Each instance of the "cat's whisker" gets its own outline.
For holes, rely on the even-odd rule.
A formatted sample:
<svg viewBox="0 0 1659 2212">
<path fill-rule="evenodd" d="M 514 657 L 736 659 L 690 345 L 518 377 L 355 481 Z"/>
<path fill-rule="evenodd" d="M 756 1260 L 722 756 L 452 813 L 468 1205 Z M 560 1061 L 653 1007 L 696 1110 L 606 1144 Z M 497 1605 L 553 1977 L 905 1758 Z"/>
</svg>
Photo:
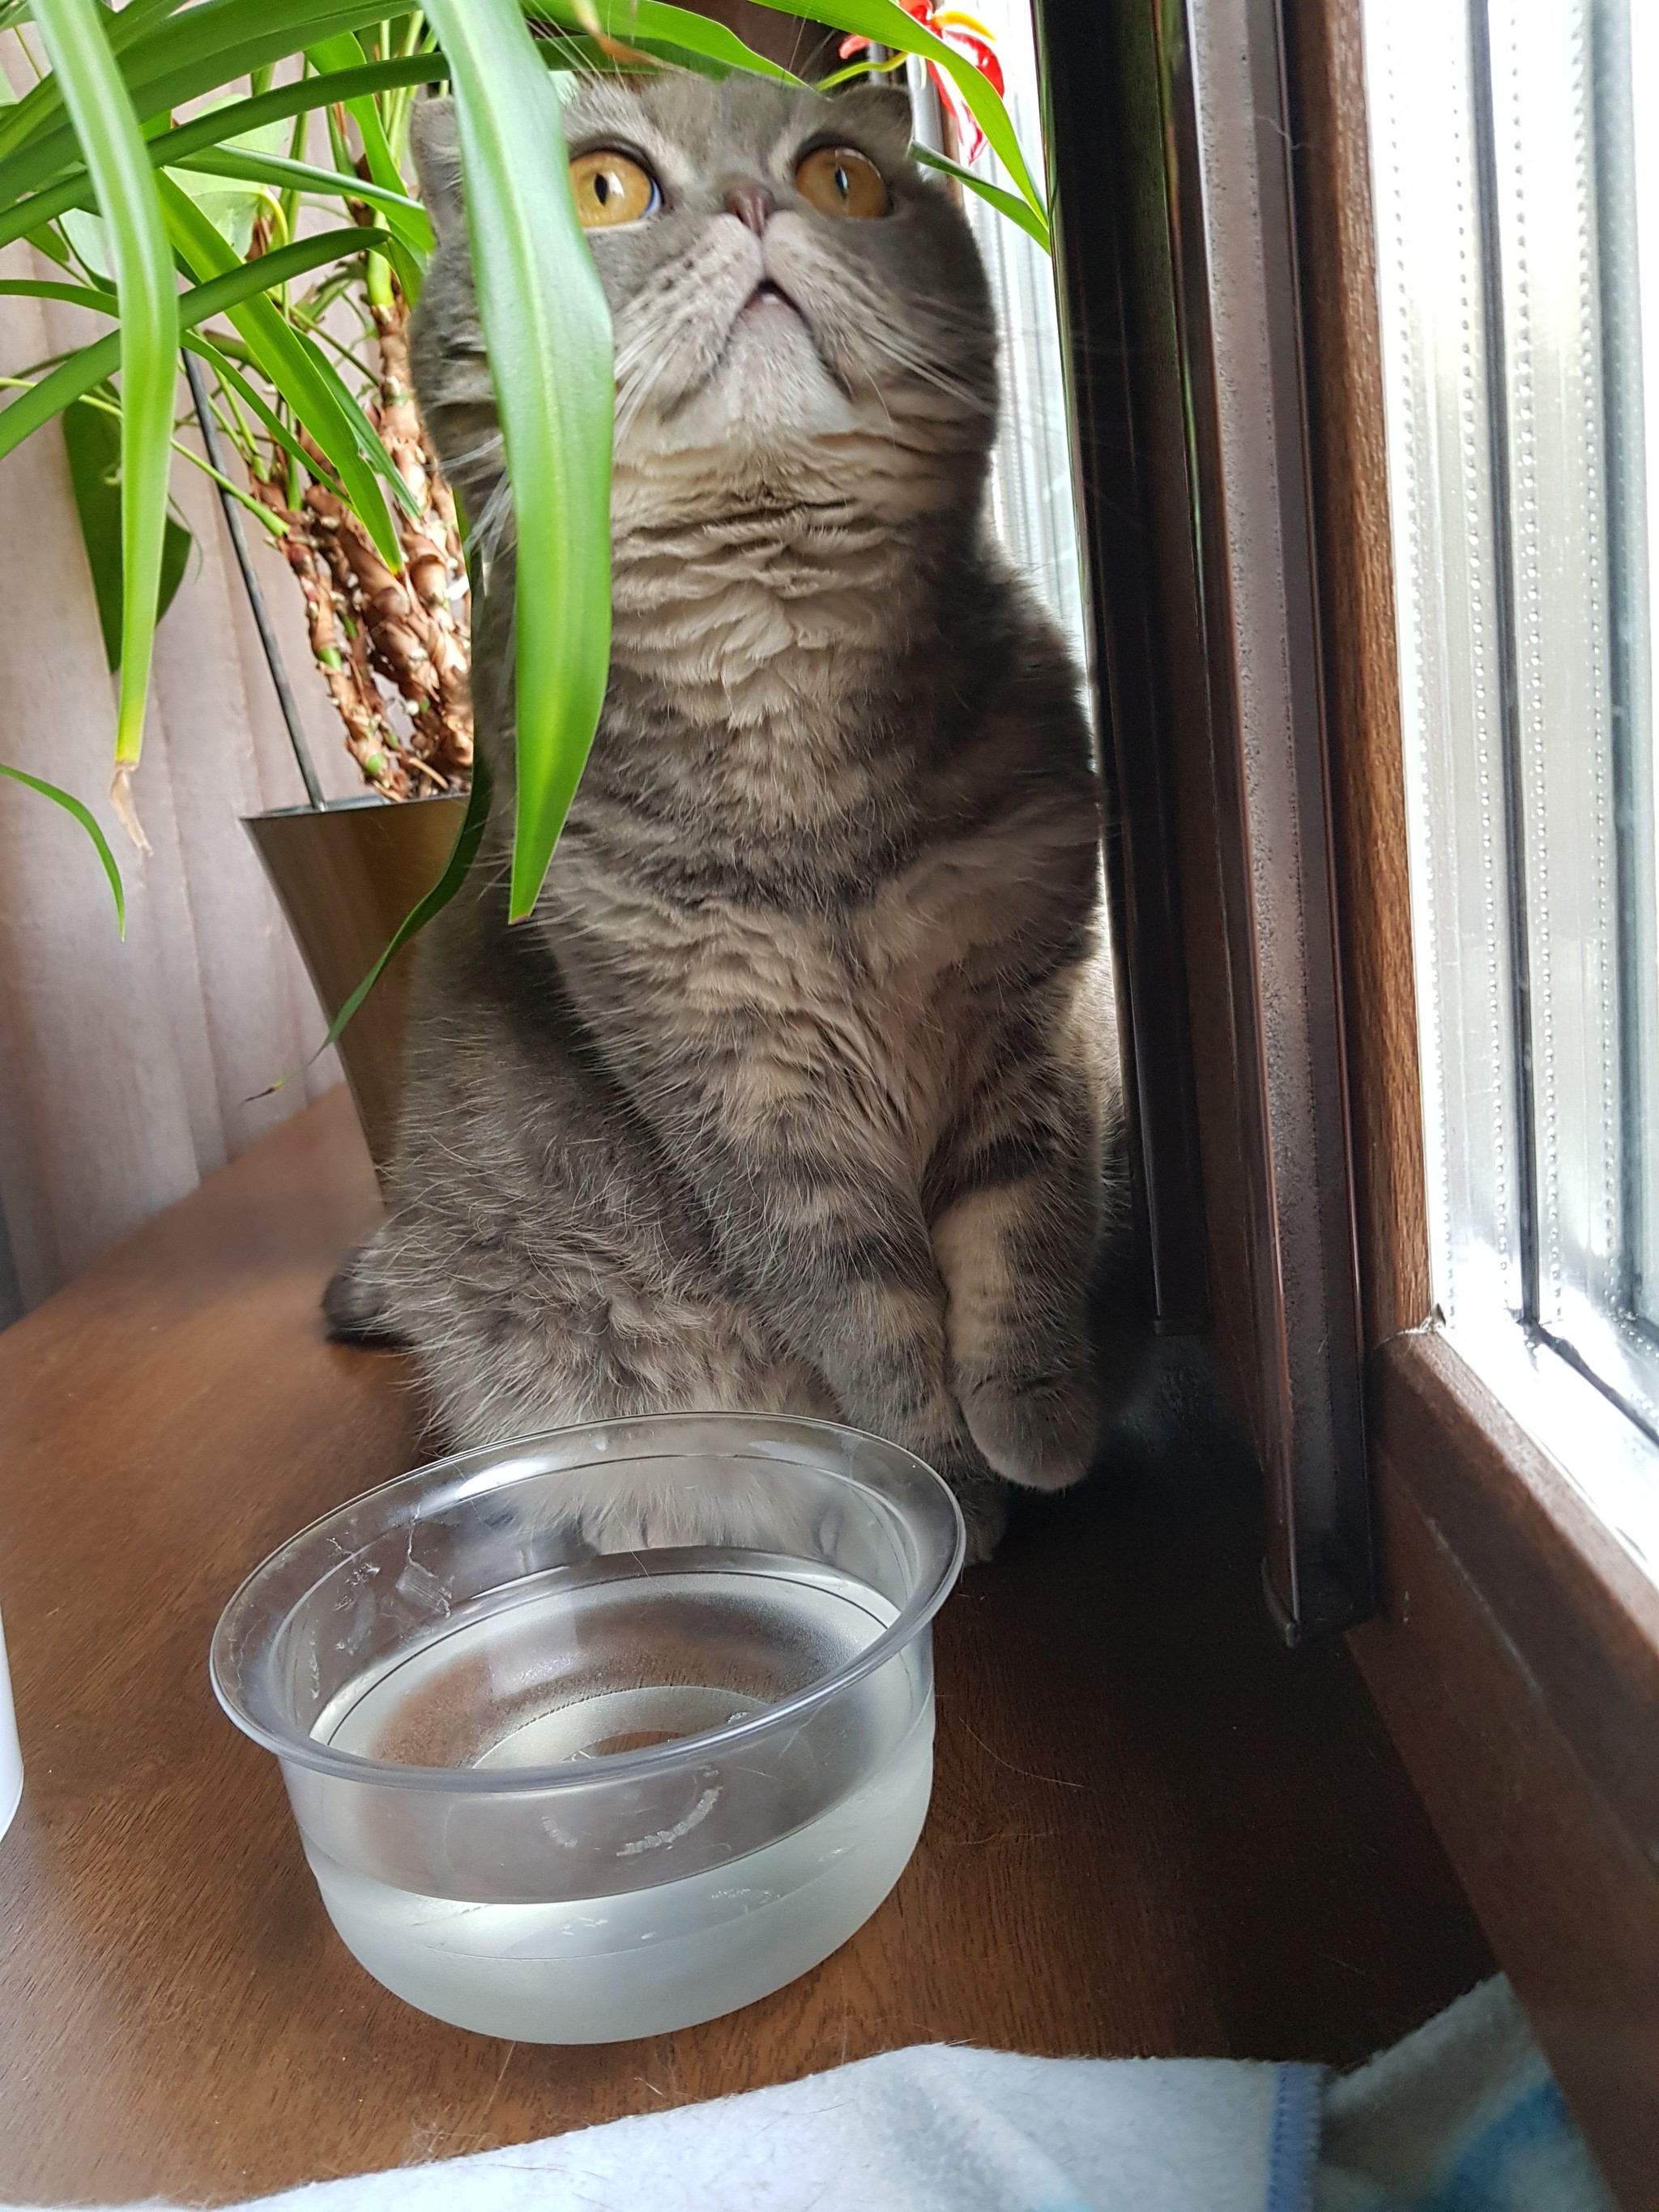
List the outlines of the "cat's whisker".
<svg viewBox="0 0 1659 2212">
<path fill-rule="evenodd" d="M 978 412 L 985 412 L 995 404 L 988 392 L 975 389 L 949 373 L 918 347 L 891 333 L 871 332 L 867 340 L 872 347 L 899 369 L 922 380 Z"/>
</svg>

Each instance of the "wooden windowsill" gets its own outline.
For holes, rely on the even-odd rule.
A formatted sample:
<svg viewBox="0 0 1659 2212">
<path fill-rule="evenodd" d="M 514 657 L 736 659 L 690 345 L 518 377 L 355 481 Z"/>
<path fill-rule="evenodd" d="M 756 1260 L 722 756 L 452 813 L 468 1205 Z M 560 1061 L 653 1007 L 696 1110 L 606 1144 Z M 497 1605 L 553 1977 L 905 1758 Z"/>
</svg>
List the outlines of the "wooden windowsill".
<svg viewBox="0 0 1659 2212">
<path fill-rule="evenodd" d="M 332 1937 L 303 1863 L 276 1765 L 222 1717 L 205 1677 L 212 1622 L 236 1582 L 274 1543 L 335 1500 L 399 1472 L 421 1456 L 418 1418 L 398 1361 L 325 1344 L 316 1301 L 331 1267 L 375 1215 L 374 1186 L 343 1092 L 335 1092 L 144 1229 L 0 1340 L 0 1592 L 27 1765 L 25 1803 L 0 1852 L 0 2200 L 232 2199 L 307 2180 L 466 2152 L 768 2083 L 915 2041 L 958 2040 L 1038 2052 L 1307 2057 L 1346 2064 L 1413 2027 L 1489 1968 L 1480 1938 L 1344 1651 L 1278 1650 L 1259 1602 L 1257 1516 L 1248 1475 L 1206 1457 L 1029 1506 L 995 1565 L 970 1574 L 938 1625 L 940 1724 L 937 1796 L 924 1840 L 895 1894 L 852 1943 L 801 1983 L 726 2021 L 642 2044 L 574 2050 L 504 2045 L 433 2023 L 378 1990 Z"/>
</svg>

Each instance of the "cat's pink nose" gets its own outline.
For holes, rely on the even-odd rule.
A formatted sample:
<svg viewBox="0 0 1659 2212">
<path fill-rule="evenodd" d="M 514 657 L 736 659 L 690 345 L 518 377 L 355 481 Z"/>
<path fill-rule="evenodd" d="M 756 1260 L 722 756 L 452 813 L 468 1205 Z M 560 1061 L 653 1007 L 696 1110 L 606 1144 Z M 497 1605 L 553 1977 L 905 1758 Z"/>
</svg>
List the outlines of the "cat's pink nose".
<svg viewBox="0 0 1659 2212">
<path fill-rule="evenodd" d="M 758 237 L 763 234 L 775 204 L 772 196 L 764 185 L 752 181 L 744 181 L 731 185 L 725 193 L 724 210 L 735 216 Z"/>
</svg>

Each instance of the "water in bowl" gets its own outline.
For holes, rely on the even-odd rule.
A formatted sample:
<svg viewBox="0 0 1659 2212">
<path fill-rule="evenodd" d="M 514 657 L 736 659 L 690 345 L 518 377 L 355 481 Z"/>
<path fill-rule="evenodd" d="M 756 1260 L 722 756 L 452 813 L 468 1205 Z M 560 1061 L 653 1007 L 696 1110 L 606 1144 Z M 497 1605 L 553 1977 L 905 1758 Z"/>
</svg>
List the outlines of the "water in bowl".
<svg viewBox="0 0 1659 2212">
<path fill-rule="evenodd" d="M 876 1909 L 908 1861 L 927 1809 L 932 1778 L 932 1698 L 915 1697 L 914 1646 L 865 1678 L 829 1751 L 811 1748 L 758 1793 L 716 1765 L 671 1820 L 618 1843 L 613 1882 L 600 1893 L 507 1903 L 416 1894 L 344 1867 L 307 1844 L 330 1917 L 355 1956 L 394 1993 L 443 2020 L 503 2037 L 561 2043 L 621 2039 L 712 2018 L 763 1996 L 828 1956 Z M 787 1698 L 850 1662 L 893 1621 L 896 1609 L 868 1586 L 836 1571 L 750 1553 L 695 1549 L 650 1556 L 647 1572 L 617 1575 L 615 1559 L 537 1578 L 477 1603 L 402 1657 L 348 1682 L 319 1717 L 313 1734 L 338 1749 L 398 1764 L 501 1769 L 583 1763 L 713 1730 Z M 550 1889 L 557 1889 L 557 1852 L 550 1845 Z M 690 1858 L 697 1870 L 674 1879 L 674 1861 Z"/>
</svg>

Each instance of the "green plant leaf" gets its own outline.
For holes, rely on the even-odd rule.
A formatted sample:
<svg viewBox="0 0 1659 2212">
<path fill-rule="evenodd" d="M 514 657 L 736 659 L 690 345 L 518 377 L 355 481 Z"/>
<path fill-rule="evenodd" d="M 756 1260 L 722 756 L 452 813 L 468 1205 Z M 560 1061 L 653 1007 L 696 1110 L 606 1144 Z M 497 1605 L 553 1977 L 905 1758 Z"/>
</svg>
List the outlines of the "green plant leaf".
<svg viewBox="0 0 1659 2212">
<path fill-rule="evenodd" d="M 49 190 L 26 198 L 0 214 L 0 246 L 9 244 L 21 236 L 34 241 L 36 231 L 47 231 L 55 221 L 72 211 L 90 207 L 94 198 L 90 180 L 83 170 L 77 170 L 67 179 Z"/>
<path fill-rule="evenodd" d="M 66 211 L 61 220 L 61 228 L 69 244 L 83 267 L 95 276 L 112 281 L 106 240 L 101 217 L 88 207 Z M 87 179 L 87 198 L 89 204 L 93 198 L 90 178 Z"/>
<path fill-rule="evenodd" d="M 403 192 L 405 182 L 392 152 L 373 96 L 356 95 L 342 103 L 357 125 L 371 179 L 384 191 Z M 313 69 L 321 74 L 335 74 L 366 66 L 366 56 L 356 35 L 344 32 L 331 39 L 309 44 L 307 57 Z"/>
<path fill-rule="evenodd" d="M 966 57 L 913 17 L 895 0 L 763 0 L 763 4 L 783 13 L 825 23 L 843 33 L 867 37 L 895 51 L 916 55 L 936 64 L 952 78 L 1025 202 L 1047 227 L 1048 211 L 1025 161 L 1003 100 L 986 78 Z"/>
<path fill-rule="evenodd" d="M 123 647 L 123 572 L 120 518 L 120 425 L 108 411 L 82 400 L 65 409 L 62 420 L 76 507 L 94 584 L 107 664 L 112 672 L 119 667 Z M 192 543 L 191 533 L 170 514 L 167 520 L 155 621 L 159 625 L 182 582 Z"/>
<path fill-rule="evenodd" d="M 385 0 L 199 0 L 136 40 L 127 63 L 135 104 L 146 116 L 167 111 L 264 67 L 345 33 L 356 32 L 383 19 Z"/>
<path fill-rule="evenodd" d="M 167 521 L 179 323 L 174 270 L 143 138 L 104 29 L 104 13 L 93 0 L 35 0 L 34 15 L 87 162 L 104 222 L 120 309 L 118 339 L 121 375 L 120 508 L 122 566 L 125 577 L 113 799 L 135 842 L 144 842 L 126 790 L 142 746 Z"/>
<path fill-rule="evenodd" d="M 407 512 L 415 513 L 416 503 L 360 404 L 316 343 L 293 325 L 262 295 L 322 263 L 375 250 L 395 251 L 396 242 L 385 229 L 351 226 L 305 238 L 244 264 L 204 210 L 164 172 L 159 183 L 170 232 L 182 258 L 198 272 L 211 269 L 216 291 L 186 292 L 179 305 L 186 322 L 227 313 L 265 374 L 282 393 L 341 476 L 342 488 L 390 566 L 401 569 L 401 554 L 382 500 L 370 488 L 377 475 Z M 56 371 L 13 406 L 28 410 L 14 423 L 11 407 L 0 413 L 0 457 L 69 398 L 90 387 L 84 380 L 69 390 Z M 66 380 L 75 362 L 89 363 L 95 353 L 88 348 L 60 366 Z M 88 292 L 78 303 L 108 309 L 111 301 Z"/>
<path fill-rule="evenodd" d="M 516 799 L 509 914 L 520 919 L 532 908 L 592 742 L 608 677 L 611 617 L 609 555 L 613 373 L 609 313 L 592 258 L 576 218 L 556 99 L 514 0 L 429 0 L 427 13 L 450 63 L 477 286 L 512 487 L 516 531 Z"/>
<path fill-rule="evenodd" d="M 1053 249 L 1048 223 L 1025 200 L 945 156 L 917 143 L 909 149 L 912 160 L 955 179 L 1030 234 L 1046 252 Z"/>
<path fill-rule="evenodd" d="M 70 267 L 71 258 L 64 241 L 55 225 L 46 222 L 23 234 L 33 246 L 45 257 L 66 269 Z"/>
<path fill-rule="evenodd" d="M 155 167 L 182 163 L 184 157 L 202 149 L 234 142 L 273 121 L 289 118 L 368 91 L 447 80 L 447 65 L 440 55 L 426 55 L 397 58 L 325 78 L 313 76 L 208 112 L 146 141 L 150 161 Z M 0 190 L 0 246 L 72 208 L 90 204 L 90 181 L 79 171 L 13 204 L 10 193 Z"/>
<path fill-rule="evenodd" d="M 125 938 L 125 911 L 124 886 L 118 865 L 101 827 L 82 802 L 57 785 L 0 761 L 0 774 L 40 793 L 64 809 L 82 827 L 94 843 L 113 895 L 120 935 Z"/>
<path fill-rule="evenodd" d="M 64 107 L 62 88 L 49 73 L 19 97 L 8 88 L 0 106 L 11 106 L 15 111 L 0 131 L 0 142 L 8 147 L 50 122 L 62 125 Z M 118 55 L 143 31 L 178 6 L 181 0 L 130 0 L 126 8 L 106 10 L 106 34 L 112 51 Z M 33 0 L 27 0 L 21 13 L 33 16 Z"/>
<path fill-rule="evenodd" d="M 110 44 L 121 49 L 120 67 L 132 106 L 142 119 L 157 117 L 320 40 L 380 19 L 381 0 L 199 0 L 161 21 L 145 23 L 135 37 L 112 31 Z M 62 113 L 62 93 L 54 71 L 0 118 L 0 204 L 8 204 L 31 184 L 48 182 L 76 154 L 75 132 Z M 135 11 L 128 9 L 106 17 L 116 27 Z"/>
<path fill-rule="evenodd" d="M 243 184 L 240 188 L 229 179 L 180 167 L 168 172 L 176 184 L 191 198 L 240 259 L 246 257 L 259 216 L 269 210 L 271 195 Z M 66 225 L 74 219 L 65 216 Z"/>
<path fill-rule="evenodd" d="M 228 354 L 204 337 L 199 331 L 190 331 L 185 337 L 183 345 L 211 367 L 222 388 L 234 393 L 244 407 L 257 416 L 275 442 L 289 453 L 302 469 L 313 476 L 319 474 L 315 457 L 308 453 L 256 388 L 245 378 Z M 331 488 L 339 490 L 330 477 Z"/>
<path fill-rule="evenodd" d="M 592 0 L 591 7 L 576 5 L 574 0 L 538 0 L 533 13 L 573 32 L 586 32 L 595 21 L 610 38 L 647 52 L 661 46 L 707 58 L 727 70 L 744 70 L 795 86 L 803 82 L 798 76 L 750 47 L 735 32 L 712 19 L 662 0 Z M 817 12 L 804 7 L 798 13 Z"/>
<path fill-rule="evenodd" d="M 221 143 L 226 127 L 239 135 L 268 122 L 368 96 L 383 90 L 448 81 L 448 66 L 441 52 L 426 52 L 307 76 L 240 101 L 215 114 L 195 118 L 164 134 L 155 142 L 160 160 L 172 163 L 203 146 Z"/>
<path fill-rule="evenodd" d="M 475 860 L 487 824 L 491 793 L 487 768 L 481 755 L 475 757 L 466 806 L 452 853 L 438 881 L 403 920 L 370 970 L 344 1001 L 318 1050 L 319 1054 L 337 1042 L 397 953 L 454 897 Z"/>
<path fill-rule="evenodd" d="M 175 180 L 198 204 L 240 258 L 247 255 L 257 219 L 269 207 L 270 192 L 233 189 L 226 179 L 246 184 L 250 179 L 229 167 L 213 173 L 173 171 Z M 234 137 L 228 137 L 217 151 L 226 161 L 282 155 L 288 134 L 283 124 L 273 121 Z M 219 95 L 207 104 L 208 112 L 234 104 L 226 95 Z M 152 149 L 156 140 L 153 137 L 146 142 Z M 264 183 L 268 180 L 258 177 L 251 181 Z"/>
<path fill-rule="evenodd" d="M 402 554 L 384 501 L 376 488 L 377 477 L 407 500 L 408 494 L 372 425 L 315 343 L 292 327 L 267 297 L 263 283 L 223 310 L 272 385 L 278 390 L 334 467 L 350 505 L 392 570 L 401 571 Z M 276 264 L 279 255 L 265 255 L 252 264 L 240 264 L 210 223 L 163 172 L 157 179 L 169 233 L 185 264 L 199 277 L 232 282 L 245 266 L 257 271 Z M 325 233 L 336 244 L 331 258 L 381 245 L 388 235 L 381 229 Z"/>
<path fill-rule="evenodd" d="M 241 302 L 269 286 L 289 280 L 340 255 L 384 241 L 386 233 L 355 228 L 308 237 L 250 264 L 234 262 L 223 274 L 176 297 L 180 328 L 186 329 L 222 313 L 232 313 Z M 0 411 L 0 459 L 65 406 L 110 376 L 120 363 L 120 334 L 113 332 L 69 356 Z M 112 296 L 88 290 L 85 301 L 115 312 Z"/>
<path fill-rule="evenodd" d="M 301 331 L 297 334 L 315 376 L 328 391 L 349 435 L 356 441 L 359 453 L 409 514 L 418 514 L 418 503 L 404 484 L 376 430 L 326 355 L 310 337 Z M 358 234 L 367 247 L 390 256 L 397 252 L 398 244 L 385 230 L 362 228 Z M 374 536 L 378 508 L 359 515 Z M 401 552 L 391 565 L 401 569 Z M 395 548 L 395 538 L 386 540 Z"/>
<path fill-rule="evenodd" d="M 331 240 L 335 252 L 315 258 L 350 258 L 355 252 L 390 252 L 396 243 L 385 228 L 367 226 L 333 230 L 242 265 L 166 172 L 158 181 L 170 233 L 183 260 L 199 275 L 209 270 L 229 285 L 243 266 L 274 273 L 237 295 L 238 304 L 224 309 L 263 373 L 276 388 L 336 468 L 349 502 L 390 566 L 400 572 L 403 557 L 384 503 L 370 489 L 376 476 L 411 515 L 419 508 L 362 408 L 317 343 L 288 320 L 264 295 L 283 281 L 281 256 Z"/>
<path fill-rule="evenodd" d="M 268 123 L 399 88 L 448 82 L 448 64 L 441 52 L 431 52 L 308 76 L 194 118 L 148 141 L 155 166 L 179 165 L 189 154 L 238 139 Z M 664 61 L 726 73 L 740 67 L 793 84 L 799 80 L 750 49 L 725 27 L 685 10 L 661 4 L 652 10 L 652 19 L 681 33 L 678 41 L 639 35 L 641 48 Z M 49 184 L 27 199 L 19 197 L 44 171 L 22 179 L 6 161 L 0 161 L 0 246 L 91 198 L 89 185 L 79 172 Z M 549 67 L 589 69 L 605 59 L 585 38 L 574 34 L 569 41 L 538 44 L 539 57 Z M 626 0 L 610 0 L 618 36 L 635 29 Z M 575 12 L 564 0 L 560 19 L 575 24 Z M 73 159 L 73 144 L 59 149 L 62 161 Z"/>
<path fill-rule="evenodd" d="M 30 279 L 0 279 L 0 295 L 52 300 L 114 316 L 118 311 L 114 294 L 85 284 Z"/>
<path fill-rule="evenodd" d="M 263 397 L 242 374 L 225 352 L 193 330 L 185 335 L 184 346 L 209 364 L 223 387 L 233 392 L 248 410 L 257 416 L 270 435 L 313 477 L 319 473 L 317 461 L 305 449 Z"/>
<path fill-rule="evenodd" d="M 430 223 L 421 204 L 401 191 L 388 191 L 375 184 L 332 170 L 281 156 L 247 154 L 229 147 L 200 152 L 168 165 L 169 173 L 183 171 L 253 181 L 343 199 L 349 198 L 383 210 L 387 228 L 423 256 L 431 253 L 434 243 Z"/>
</svg>

